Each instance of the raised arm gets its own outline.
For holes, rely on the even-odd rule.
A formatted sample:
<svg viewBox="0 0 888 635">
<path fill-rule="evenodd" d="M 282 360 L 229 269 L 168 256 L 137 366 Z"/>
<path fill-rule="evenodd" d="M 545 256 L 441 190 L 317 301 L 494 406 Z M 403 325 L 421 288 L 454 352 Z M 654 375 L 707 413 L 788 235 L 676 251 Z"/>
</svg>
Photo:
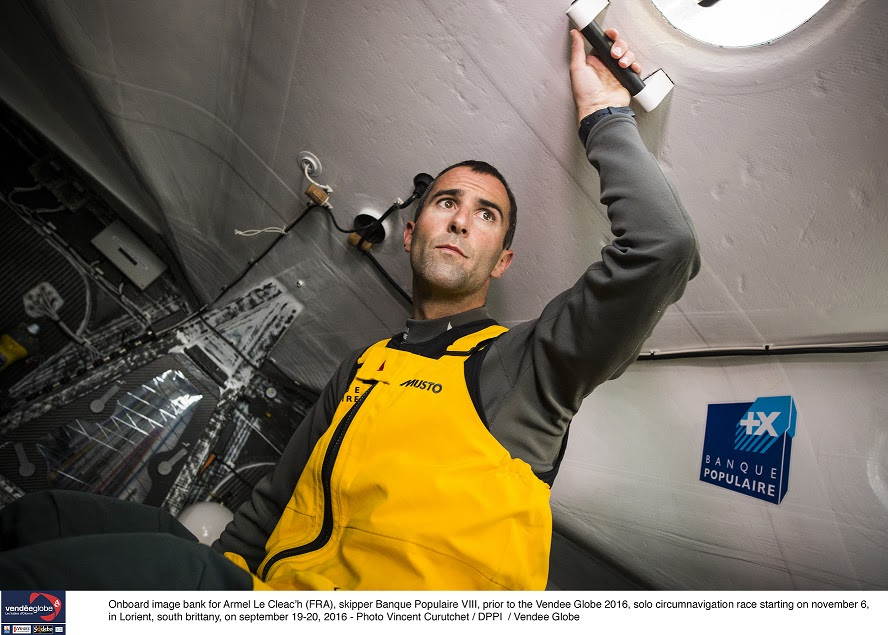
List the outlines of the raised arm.
<svg viewBox="0 0 888 635">
<path fill-rule="evenodd" d="M 668 306 L 680 298 L 688 281 L 697 273 L 700 263 L 695 235 L 685 211 L 657 163 L 642 142 L 632 115 L 607 113 L 586 131 L 585 148 L 589 161 L 600 174 L 601 202 L 606 206 L 615 240 L 601 251 L 601 259 L 590 266 L 580 280 L 549 303 L 539 318 L 513 328 L 493 344 L 482 363 L 480 389 L 483 406 L 492 433 L 515 457 L 525 459 L 539 475 L 554 478 L 569 423 L 584 398 L 605 380 L 618 376 L 636 358 L 644 342 Z M 630 96 L 597 58 L 585 55 L 581 36 L 574 30 L 570 72 L 579 121 L 605 107 L 618 107 L 628 105 Z M 633 65 L 635 57 L 613 29 L 606 32 L 615 41 L 614 57 L 625 59 L 624 65 Z"/>
<path fill-rule="evenodd" d="M 630 94 L 619 82 L 595 54 L 586 55 L 582 35 L 575 28 L 570 31 L 571 43 L 570 76 L 573 96 L 577 110 L 578 124 L 587 116 L 607 107 L 624 107 L 630 104 Z M 617 29 L 608 29 L 604 32 L 614 43 L 610 52 L 622 68 L 630 68 L 637 73 L 641 74 L 641 67 L 625 40 L 619 38 Z"/>
</svg>

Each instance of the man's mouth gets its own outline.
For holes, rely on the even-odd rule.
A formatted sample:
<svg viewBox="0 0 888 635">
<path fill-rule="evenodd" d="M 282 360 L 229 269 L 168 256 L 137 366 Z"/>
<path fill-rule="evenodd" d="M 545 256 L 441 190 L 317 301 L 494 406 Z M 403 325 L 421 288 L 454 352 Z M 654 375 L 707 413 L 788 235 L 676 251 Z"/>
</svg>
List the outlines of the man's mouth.
<svg viewBox="0 0 888 635">
<path fill-rule="evenodd" d="M 463 251 L 456 246 L 451 244 L 446 244 L 444 245 L 440 245 L 435 248 L 453 252 L 465 258 L 466 256 Z"/>
</svg>

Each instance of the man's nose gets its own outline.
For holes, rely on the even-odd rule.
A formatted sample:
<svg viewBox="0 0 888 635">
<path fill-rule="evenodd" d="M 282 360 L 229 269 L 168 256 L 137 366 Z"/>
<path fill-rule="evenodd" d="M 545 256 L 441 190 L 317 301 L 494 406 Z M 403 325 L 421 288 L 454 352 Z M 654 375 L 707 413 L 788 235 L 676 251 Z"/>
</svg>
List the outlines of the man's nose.
<svg viewBox="0 0 888 635">
<path fill-rule="evenodd" d="M 452 215 L 449 228 L 450 232 L 466 235 L 468 232 L 468 216 L 463 207 L 461 208 Z"/>
</svg>

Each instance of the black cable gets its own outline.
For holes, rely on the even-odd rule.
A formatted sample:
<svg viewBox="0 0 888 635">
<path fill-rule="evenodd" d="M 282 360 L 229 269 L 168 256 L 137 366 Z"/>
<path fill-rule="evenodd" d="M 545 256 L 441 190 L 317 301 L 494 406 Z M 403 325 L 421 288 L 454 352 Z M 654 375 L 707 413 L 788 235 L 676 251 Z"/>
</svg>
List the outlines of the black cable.
<svg viewBox="0 0 888 635">
<path fill-rule="evenodd" d="M 223 287 L 219 294 L 210 302 L 204 307 L 213 305 L 230 289 L 243 279 L 252 268 L 262 260 L 291 229 L 298 223 L 314 208 L 319 206 L 313 203 L 309 203 L 301 215 L 286 227 L 257 258 L 250 260 L 246 268 L 234 281 Z"/>
<path fill-rule="evenodd" d="M 355 228 L 349 229 L 345 229 L 340 227 L 337 222 L 333 214 L 331 209 L 327 207 L 324 207 L 330 217 L 332 221 L 334 226 L 339 232 L 347 234 L 355 233 L 357 231 Z"/>
<path fill-rule="evenodd" d="M 236 468 L 228 463 L 222 459 L 217 454 L 216 459 L 222 465 L 230 470 L 234 476 L 247 486 L 251 491 L 255 486 L 255 485 L 246 480 L 243 476 L 239 474 Z"/>
<path fill-rule="evenodd" d="M 196 318 L 202 318 L 202 315 L 209 309 L 229 290 L 244 278 L 251 269 L 262 260 L 291 229 L 305 217 L 314 208 L 319 206 L 313 203 L 309 203 L 303 212 L 291 223 L 285 228 L 283 233 L 276 237 L 266 249 L 255 259 L 251 260 L 246 268 L 234 281 L 223 287 L 219 294 L 212 300 L 201 307 L 193 313 L 187 316 L 175 324 L 166 328 L 155 334 L 158 337 Z"/>
<path fill-rule="evenodd" d="M 370 252 L 361 250 L 364 255 L 369 258 L 371 262 L 383 276 L 398 293 L 412 306 L 413 302 L 411 296 L 406 293 L 388 273 Z"/>
<path fill-rule="evenodd" d="M 217 329 L 206 321 L 206 320 L 201 314 L 196 317 L 208 328 L 224 342 L 230 346 L 245 362 L 255 370 L 259 371 L 260 367 L 253 362 L 233 343 Z"/>
<path fill-rule="evenodd" d="M 406 201 L 393 203 L 379 218 L 373 218 L 366 214 L 359 214 L 355 221 L 362 217 L 368 218 L 367 224 L 360 226 L 356 225 L 351 229 L 347 230 L 339 227 L 334 216 L 329 208 L 325 208 L 330 216 L 336 229 L 341 232 L 349 234 L 356 233 L 363 238 L 368 239 L 368 235 L 366 231 L 371 228 L 381 228 L 383 222 L 394 212 L 405 208 L 412 204 L 417 197 L 417 193 L 413 193 Z"/>
<path fill-rule="evenodd" d="M 842 354 L 872 352 L 888 352 L 888 344 L 880 344 L 876 345 L 844 346 L 790 346 L 774 348 L 767 345 L 760 349 L 719 349 L 704 351 L 694 351 L 666 353 L 651 353 L 639 356 L 636 361 L 654 361 L 682 359 L 705 358 L 737 356 L 768 356 L 814 354 L 838 353 Z"/>
</svg>

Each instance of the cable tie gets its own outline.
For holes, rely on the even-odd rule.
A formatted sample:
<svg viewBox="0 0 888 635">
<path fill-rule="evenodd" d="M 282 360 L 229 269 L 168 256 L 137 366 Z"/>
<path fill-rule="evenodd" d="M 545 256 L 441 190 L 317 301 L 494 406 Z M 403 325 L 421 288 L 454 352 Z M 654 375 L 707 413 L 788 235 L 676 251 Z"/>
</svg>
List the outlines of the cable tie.
<svg viewBox="0 0 888 635">
<path fill-rule="evenodd" d="M 318 187 L 322 189 L 329 194 L 333 191 L 331 187 L 327 185 L 323 185 L 319 183 L 312 178 L 309 173 L 310 165 L 306 160 L 303 164 L 303 171 L 306 178 L 313 184 Z"/>
</svg>

